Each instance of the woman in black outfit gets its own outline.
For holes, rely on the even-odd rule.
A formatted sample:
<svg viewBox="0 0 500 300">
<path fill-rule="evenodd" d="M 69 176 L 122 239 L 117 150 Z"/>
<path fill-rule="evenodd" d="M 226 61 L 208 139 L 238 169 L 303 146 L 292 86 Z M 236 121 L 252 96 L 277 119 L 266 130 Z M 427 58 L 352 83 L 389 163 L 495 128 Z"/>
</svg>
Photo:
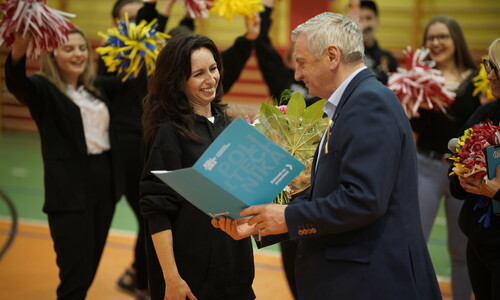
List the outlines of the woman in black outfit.
<svg viewBox="0 0 500 300">
<path fill-rule="evenodd" d="M 489 300 L 500 299 L 500 287 L 498 283 L 500 276 L 500 216 L 492 213 L 492 201 L 500 201 L 500 167 L 498 165 L 495 178 L 491 180 L 466 180 L 455 175 L 450 176 L 450 189 L 453 196 L 459 199 L 465 199 L 459 215 L 459 226 L 467 237 L 467 264 L 472 287 L 476 300 Z M 500 37 L 489 46 L 489 60 L 485 64 L 493 96 L 498 99 L 478 108 L 464 126 L 464 130 L 480 122 L 491 120 L 495 126 L 500 124 L 500 80 L 498 65 L 500 65 Z"/>
<path fill-rule="evenodd" d="M 141 119 L 143 110 L 141 101 L 146 94 L 146 85 L 142 90 L 129 91 L 125 90 L 119 95 L 120 101 L 113 102 L 110 108 L 117 139 L 117 147 L 122 158 L 121 162 L 124 173 L 125 197 L 137 219 L 139 227 L 134 254 L 134 260 L 131 266 L 127 268 L 117 281 L 117 286 L 122 290 L 136 295 L 137 300 L 146 299 L 148 286 L 146 261 L 145 236 L 143 221 L 139 206 L 139 184 L 143 166 L 144 149 Z M 222 54 L 223 63 L 226 67 L 226 75 L 222 83 L 225 94 L 238 79 L 253 49 L 253 44 L 259 33 L 260 27 L 260 19 L 255 18 L 251 21 L 246 19 L 246 34 L 237 38 L 232 46 L 225 50 Z M 150 23 L 154 18 L 158 21 L 157 31 L 163 32 L 167 24 L 172 6 L 175 1 L 166 1 L 160 10 L 156 11 L 156 1 L 144 2 L 140 0 L 118 0 L 111 11 L 114 20 L 123 19 L 126 11 L 129 15 L 129 19 L 139 23 L 144 20 Z M 180 32 L 179 28 L 184 28 L 184 31 L 194 31 L 194 21 L 186 16 L 180 22 L 179 26 L 171 32 L 172 36 L 176 32 Z M 117 76 L 113 73 L 108 73 L 102 59 L 98 59 L 98 74 Z"/>
<path fill-rule="evenodd" d="M 214 43 L 205 36 L 180 34 L 172 38 L 159 54 L 156 64 L 156 70 L 149 82 L 148 93 L 144 101 L 143 125 L 147 149 L 145 166 L 140 186 L 141 195 L 140 206 L 146 222 L 149 281 L 152 300 L 175 299 L 226 299 L 243 300 L 255 298 L 252 288 L 254 273 L 252 246 L 250 239 L 236 241 L 223 232 L 211 226 L 211 218 L 192 205 L 151 173 L 152 170 L 175 170 L 192 166 L 208 146 L 230 122 L 225 112 L 225 105 L 221 104 L 222 90 L 222 60 Z"/>
<path fill-rule="evenodd" d="M 84 299 L 93 280 L 100 260 L 114 212 L 117 199 L 121 192 L 120 182 L 115 175 L 120 173 L 115 158 L 113 133 L 110 127 L 110 115 L 108 111 L 108 100 L 112 99 L 118 89 L 127 89 L 118 79 L 94 78 L 92 59 L 89 43 L 81 30 L 72 30 L 69 35 L 69 40 L 63 45 L 52 52 L 42 54 L 41 73 L 26 77 L 26 53 L 29 37 L 22 38 L 18 33 L 5 65 L 6 86 L 19 101 L 27 106 L 40 134 L 44 170 L 45 198 L 43 210 L 48 216 L 49 229 L 53 240 L 59 269 L 60 284 L 57 289 L 57 299 Z"/>
</svg>

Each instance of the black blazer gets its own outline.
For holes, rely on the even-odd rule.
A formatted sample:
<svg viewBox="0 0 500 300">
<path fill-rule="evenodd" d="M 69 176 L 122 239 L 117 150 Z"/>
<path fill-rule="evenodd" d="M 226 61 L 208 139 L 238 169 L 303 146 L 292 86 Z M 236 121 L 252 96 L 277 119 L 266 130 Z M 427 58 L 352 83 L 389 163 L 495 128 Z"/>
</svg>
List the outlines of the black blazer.
<svg viewBox="0 0 500 300">
<path fill-rule="evenodd" d="M 38 75 L 26 76 L 25 57 L 14 65 L 10 53 L 5 63 L 5 75 L 7 88 L 19 101 L 27 106 L 39 130 L 44 168 L 45 198 L 43 212 L 58 212 L 76 211 L 85 209 L 90 200 L 87 196 L 88 186 L 88 156 L 82 120 L 79 107 L 44 76 Z M 103 92 L 98 97 L 108 105 L 108 99 L 113 99 L 116 90 L 122 87 L 118 79 L 102 77 L 95 81 L 95 85 Z M 116 162 L 116 155 L 113 155 L 114 141 L 112 122 L 110 122 L 110 136 L 115 195 L 122 195 L 122 180 L 118 180 L 118 176 L 123 173 L 118 170 L 120 164 Z M 116 196 L 114 200 L 120 199 Z"/>
</svg>

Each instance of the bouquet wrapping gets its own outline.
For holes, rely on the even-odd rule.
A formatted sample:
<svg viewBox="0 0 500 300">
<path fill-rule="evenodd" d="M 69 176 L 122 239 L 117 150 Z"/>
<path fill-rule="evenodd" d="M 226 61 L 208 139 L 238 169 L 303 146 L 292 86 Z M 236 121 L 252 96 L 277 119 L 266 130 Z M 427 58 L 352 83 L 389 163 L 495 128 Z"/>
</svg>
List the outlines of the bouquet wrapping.
<svg viewBox="0 0 500 300">
<path fill-rule="evenodd" d="M 414 51 L 409 47 L 404 52 L 406 65 L 406 69 L 398 68 L 397 72 L 392 73 L 389 77 L 387 86 L 397 95 L 408 117 L 419 117 L 418 110 L 423 103 L 430 109 L 445 111 L 445 107 L 449 106 L 454 100 L 456 94 L 446 89 L 444 78 L 439 70 L 433 68 L 435 64 L 434 62 L 425 60 L 428 55 L 429 50 L 424 48 Z"/>
<path fill-rule="evenodd" d="M 96 48 L 96 50 L 101 56 L 107 68 L 108 72 L 116 72 L 120 75 L 123 75 L 122 82 L 137 77 L 141 69 L 145 66 L 148 77 L 152 74 L 155 68 L 156 59 L 159 53 L 161 48 L 166 42 L 169 37 L 169 35 L 156 31 L 157 23 L 156 19 L 148 23 L 144 20 L 138 24 L 128 21 L 128 16 L 125 16 L 125 21 L 120 21 L 117 28 L 108 29 L 106 34 L 99 32 L 99 35 L 106 39 L 106 46 Z"/>
<path fill-rule="evenodd" d="M 0 45 L 5 42 L 6 46 L 11 46 L 15 39 L 15 34 L 18 33 L 24 36 L 29 32 L 31 35 L 31 39 L 28 45 L 27 57 L 31 59 L 37 59 L 43 51 L 52 51 L 67 42 L 69 31 L 75 28 L 65 17 L 75 17 L 76 15 L 56 10 L 51 8 L 46 5 L 46 0 L 10 0 L 5 3 L 1 4 L 0 8 L 4 16 L 0 22 Z"/>
<path fill-rule="evenodd" d="M 303 96 L 299 93 L 294 93 L 291 95 L 292 90 L 285 90 L 283 93 L 284 97 L 289 97 L 288 105 L 279 107 L 266 103 L 262 104 L 258 118 L 254 123 L 256 128 L 287 151 L 307 167 L 289 184 L 287 189 L 280 194 L 274 202 L 282 204 L 289 202 L 289 197 L 301 192 L 308 188 L 310 183 L 310 175 L 314 153 L 328 122 L 327 118 L 323 118 L 323 108 L 326 100 L 319 100 L 307 108 Z"/>
</svg>

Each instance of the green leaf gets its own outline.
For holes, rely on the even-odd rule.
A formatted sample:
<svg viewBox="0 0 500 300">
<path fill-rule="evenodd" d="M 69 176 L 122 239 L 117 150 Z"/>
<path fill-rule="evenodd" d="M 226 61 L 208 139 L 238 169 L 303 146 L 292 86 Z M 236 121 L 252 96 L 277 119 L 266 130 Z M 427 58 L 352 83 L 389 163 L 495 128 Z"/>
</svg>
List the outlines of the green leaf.
<svg viewBox="0 0 500 300">
<path fill-rule="evenodd" d="M 306 108 L 306 103 L 303 97 L 300 93 L 294 93 L 290 99 L 287 106 L 286 113 L 286 117 L 288 121 L 290 128 L 296 128 L 300 127 L 300 123 L 302 115 L 303 115 Z"/>
<path fill-rule="evenodd" d="M 316 122 L 322 118 L 324 114 L 324 110 L 323 109 L 326 102 L 325 98 L 320 100 L 307 107 L 303 115 L 302 125 L 308 124 L 312 124 Z"/>
<path fill-rule="evenodd" d="M 291 97 L 291 96 L 294 92 L 294 91 L 290 89 L 287 89 L 283 90 L 280 96 L 280 98 L 278 102 L 278 105 L 282 105 L 282 103 L 288 102 Z"/>
</svg>

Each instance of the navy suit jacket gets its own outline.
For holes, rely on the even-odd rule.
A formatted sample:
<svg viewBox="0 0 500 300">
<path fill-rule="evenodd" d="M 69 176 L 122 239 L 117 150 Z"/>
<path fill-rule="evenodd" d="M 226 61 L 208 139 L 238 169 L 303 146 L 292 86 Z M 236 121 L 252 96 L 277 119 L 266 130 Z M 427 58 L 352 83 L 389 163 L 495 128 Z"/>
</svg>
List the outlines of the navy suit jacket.
<svg viewBox="0 0 500 300">
<path fill-rule="evenodd" d="M 296 199 L 284 211 L 290 239 L 299 239 L 296 263 L 296 277 L 299 299 L 416 299 L 442 299 L 421 227 L 417 194 L 417 167 L 414 141 L 409 122 L 395 94 L 379 82 L 370 70 L 363 70 L 354 77 L 347 87 L 336 110 L 327 144 L 329 153 L 319 148 L 319 161 L 311 177 L 311 187 L 305 195 Z"/>
</svg>

